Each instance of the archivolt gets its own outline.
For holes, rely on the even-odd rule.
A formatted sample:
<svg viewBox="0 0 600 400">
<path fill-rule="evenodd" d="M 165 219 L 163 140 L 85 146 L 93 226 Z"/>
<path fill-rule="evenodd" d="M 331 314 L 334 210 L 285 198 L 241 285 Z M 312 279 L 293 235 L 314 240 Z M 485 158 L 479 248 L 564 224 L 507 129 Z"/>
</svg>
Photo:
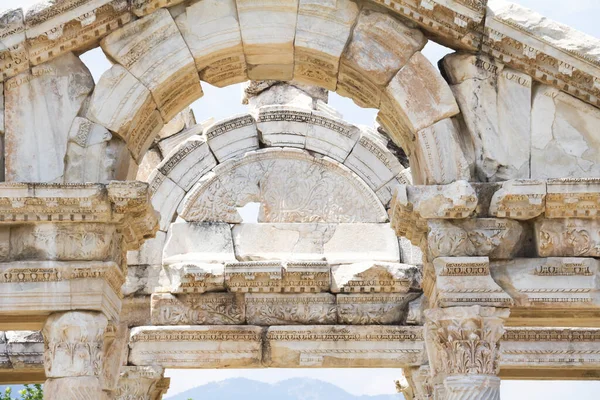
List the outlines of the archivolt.
<svg viewBox="0 0 600 400">
<path fill-rule="evenodd" d="M 467 164 L 457 141 L 458 132 L 451 118 L 458 114 L 459 110 L 450 89 L 437 70 L 419 51 L 426 41 L 421 32 L 408 26 L 389 15 L 363 8 L 348 0 L 337 1 L 335 7 L 324 4 L 297 5 L 295 0 L 278 1 L 272 4 L 261 2 L 245 2 L 205 0 L 191 5 L 179 14 L 162 9 L 129 24 L 107 36 L 101 43 L 103 50 L 116 64 L 102 76 L 92 96 L 86 117 L 115 133 L 125 141 L 133 157 L 139 162 L 162 126 L 178 112 L 202 95 L 200 79 L 221 86 L 252 79 L 294 80 L 324 87 L 351 98 L 359 105 L 380 108 L 378 119 L 395 142 L 405 150 L 418 170 L 413 170 L 417 183 L 445 183 L 470 177 Z"/>
</svg>

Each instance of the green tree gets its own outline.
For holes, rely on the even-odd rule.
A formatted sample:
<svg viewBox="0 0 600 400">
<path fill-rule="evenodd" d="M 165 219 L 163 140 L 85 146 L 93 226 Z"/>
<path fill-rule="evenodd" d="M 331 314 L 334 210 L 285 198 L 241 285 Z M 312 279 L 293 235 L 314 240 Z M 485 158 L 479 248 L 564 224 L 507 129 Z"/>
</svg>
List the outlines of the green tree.
<svg viewBox="0 0 600 400">
<path fill-rule="evenodd" d="M 12 397 L 12 390 L 10 387 L 6 389 L 4 393 L 0 393 L 0 400 L 43 400 L 43 392 L 41 384 L 35 384 L 31 386 L 26 384 L 24 388 L 18 392 L 20 397 Z"/>
</svg>

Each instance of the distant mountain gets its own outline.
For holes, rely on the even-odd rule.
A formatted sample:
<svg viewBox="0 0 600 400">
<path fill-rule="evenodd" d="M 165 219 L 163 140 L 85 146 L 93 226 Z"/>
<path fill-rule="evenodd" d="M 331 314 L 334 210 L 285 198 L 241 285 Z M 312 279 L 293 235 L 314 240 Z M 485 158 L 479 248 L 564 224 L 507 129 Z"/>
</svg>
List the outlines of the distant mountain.
<svg viewBox="0 0 600 400">
<path fill-rule="evenodd" d="M 402 395 L 355 396 L 332 384 L 314 379 L 298 378 L 290 379 L 273 384 L 266 383 L 240 378 L 235 378 L 217 382 L 210 383 L 164 399 L 167 400 L 219 400 L 238 400 L 242 398 L 246 400 L 403 400 Z"/>
</svg>

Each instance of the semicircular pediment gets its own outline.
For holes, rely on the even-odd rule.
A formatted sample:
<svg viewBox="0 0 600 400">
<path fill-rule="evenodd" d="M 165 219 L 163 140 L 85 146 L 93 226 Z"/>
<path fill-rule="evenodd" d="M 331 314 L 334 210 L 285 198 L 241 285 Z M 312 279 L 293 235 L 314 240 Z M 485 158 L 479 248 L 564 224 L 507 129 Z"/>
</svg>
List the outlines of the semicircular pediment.
<svg viewBox="0 0 600 400">
<path fill-rule="evenodd" d="M 287 149 L 265 149 L 248 153 L 242 157 L 225 162 L 203 177 L 192 189 L 184 199 L 180 208 L 180 216 L 187 221 L 221 222 L 240 223 L 242 218 L 236 209 L 252 202 L 261 203 L 258 222 L 386 222 L 388 218 L 385 209 L 375 194 L 362 180 L 346 167 L 336 161 L 325 158 L 317 158 L 303 151 Z"/>
</svg>

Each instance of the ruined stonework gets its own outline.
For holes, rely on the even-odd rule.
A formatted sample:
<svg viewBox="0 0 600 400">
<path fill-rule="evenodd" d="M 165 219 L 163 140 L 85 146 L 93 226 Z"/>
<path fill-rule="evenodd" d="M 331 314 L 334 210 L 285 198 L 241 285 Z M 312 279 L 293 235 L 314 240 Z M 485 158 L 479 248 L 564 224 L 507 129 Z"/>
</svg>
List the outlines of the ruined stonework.
<svg viewBox="0 0 600 400">
<path fill-rule="evenodd" d="M 600 166 L 600 41 L 516 5 L 497 0 L 190 0 L 59 0 L 0 14 L 0 383 L 45 382 L 46 400 L 160 400 L 170 387 L 165 368 L 402 368 L 405 375 L 396 384 L 408 400 L 499 400 L 500 379 L 599 379 L 600 361 Z M 197 123 L 188 106 L 203 95 L 202 82 L 219 87 L 249 81 L 244 90 L 245 113 Z M 375 126 L 354 126 L 327 103 L 329 90 L 350 98 L 359 106 L 378 109 Z M 96 83 L 78 55 L 99 47 L 112 62 Z M 429 39 L 455 50 L 436 65 L 421 52 Z"/>
</svg>

